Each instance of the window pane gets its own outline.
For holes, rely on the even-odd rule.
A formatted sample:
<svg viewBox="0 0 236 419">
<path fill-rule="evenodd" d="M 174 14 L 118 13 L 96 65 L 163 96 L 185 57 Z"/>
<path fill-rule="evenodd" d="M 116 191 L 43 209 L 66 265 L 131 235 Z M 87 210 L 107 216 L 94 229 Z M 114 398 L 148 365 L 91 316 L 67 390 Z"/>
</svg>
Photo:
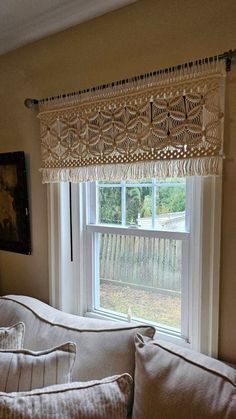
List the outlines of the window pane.
<svg viewBox="0 0 236 419">
<path fill-rule="evenodd" d="M 181 231 L 185 231 L 185 215 L 186 193 L 186 180 L 178 178 L 166 179 L 158 182 L 156 189 L 156 229 L 160 230 Z"/>
<path fill-rule="evenodd" d="M 98 190 L 98 223 L 109 224 L 120 224 L 122 219 L 121 214 L 121 187 L 100 187 Z"/>
<path fill-rule="evenodd" d="M 126 225 L 137 225 L 143 228 L 152 228 L 152 188 L 148 186 L 146 187 L 134 186 L 136 187 L 126 187 Z"/>
<path fill-rule="evenodd" d="M 176 328 L 180 330 L 181 324 L 181 276 L 182 254 L 182 244 L 181 240 L 151 238 L 134 236 L 111 234 L 97 234 L 99 246 L 99 272 L 97 280 L 100 291 L 100 301 L 97 302 L 97 309 L 104 309 L 127 315 L 129 307 L 131 308 L 132 316 L 161 324 L 165 326 Z"/>
</svg>

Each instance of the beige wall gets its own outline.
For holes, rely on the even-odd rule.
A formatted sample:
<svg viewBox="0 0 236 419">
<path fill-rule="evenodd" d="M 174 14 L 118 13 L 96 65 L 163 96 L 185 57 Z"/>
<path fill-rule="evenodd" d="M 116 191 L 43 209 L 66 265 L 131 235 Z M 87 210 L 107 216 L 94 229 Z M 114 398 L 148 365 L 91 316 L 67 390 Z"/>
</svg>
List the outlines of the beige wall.
<svg viewBox="0 0 236 419">
<path fill-rule="evenodd" d="M 46 186 L 41 184 L 39 169 L 40 161 L 39 126 L 35 111 L 26 109 L 23 104 L 25 97 L 34 97 L 39 98 L 63 92 L 67 92 L 109 81 L 214 54 L 236 47 L 236 0 L 142 0 L 137 3 L 19 49 L 0 57 L 0 152 L 24 150 L 27 155 L 31 212 L 33 254 L 28 256 L 0 251 L 0 275 L 1 293 L 18 293 L 31 295 L 48 302 L 48 279 L 46 193 Z M 236 145 L 235 137 L 236 129 L 236 65 L 227 80 L 225 147 L 227 158 L 224 164 L 222 238 L 220 310 L 220 356 L 236 363 L 236 336 L 235 329 L 236 307 Z"/>
</svg>

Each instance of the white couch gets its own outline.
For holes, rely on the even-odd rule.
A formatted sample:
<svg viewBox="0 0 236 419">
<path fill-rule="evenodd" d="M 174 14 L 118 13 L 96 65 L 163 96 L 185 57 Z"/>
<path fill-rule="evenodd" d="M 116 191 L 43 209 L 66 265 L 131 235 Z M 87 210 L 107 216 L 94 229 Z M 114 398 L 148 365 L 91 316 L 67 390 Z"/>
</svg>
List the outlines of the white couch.
<svg viewBox="0 0 236 419">
<path fill-rule="evenodd" d="M 100 380 L 106 377 L 128 373 L 133 377 L 134 381 L 133 419 L 203 419 L 212 418 L 217 419 L 236 418 L 236 371 L 223 363 L 192 351 L 185 350 L 177 346 L 160 340 L 153 340 L 155 329 L 147 325 L 142 325 L 96 320 L 67 314 L 53 308 L 33 298 L 24 296 L 9 295 L 0 297 L 0 327 L 8 327 L 18 322 L 24 322 L 25 328 L 24 348 L 36 351 L 47 349 L 69 341 L 77 344 L 77 352 L 73 372 L 72 381 Z"/>
</svg>

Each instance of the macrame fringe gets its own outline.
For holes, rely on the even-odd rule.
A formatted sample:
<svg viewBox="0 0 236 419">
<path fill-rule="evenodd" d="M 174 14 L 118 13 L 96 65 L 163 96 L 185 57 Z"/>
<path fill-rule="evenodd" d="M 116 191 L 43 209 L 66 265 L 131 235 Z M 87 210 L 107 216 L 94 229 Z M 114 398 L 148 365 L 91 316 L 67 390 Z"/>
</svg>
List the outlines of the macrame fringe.
<svg viewBox="0 0 236 419">
<path fill-rule="evenodd" d="M 109 164 L 74 168 L 44 168 L 40 169 L 43 179 L 43 183 L 49 183 L 70 182 L 74 183 L 94 181 L 114 181 L 119 180 L 142 179 L 174 177 L 199 176 L 219 175 L 221 173 L 222 161 L 222 157 L 215 156 L 213 157 L 209 157 L 184 160 L 171 160 L 143 162 L 124 164 L 117 164 L 107 165 Z"/>
</svg>

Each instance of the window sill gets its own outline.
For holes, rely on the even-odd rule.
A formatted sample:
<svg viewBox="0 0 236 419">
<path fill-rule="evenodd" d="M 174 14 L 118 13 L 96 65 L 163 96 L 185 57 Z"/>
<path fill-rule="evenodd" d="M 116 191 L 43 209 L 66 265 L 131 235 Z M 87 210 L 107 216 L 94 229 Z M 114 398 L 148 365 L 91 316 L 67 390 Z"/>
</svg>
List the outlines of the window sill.
<svg viewBox="0 0 236 419">
<path fill-rule="evenodd" d="M 111 321 L 136 324 L 143 324 L 152 326 L 156 329 L 155 338 L 157 338 L 171 342 L 187 348 L 191 348 L 191 345 L 187 338 L 183 337 L 177 329 L 173 328 L 167 328 L 150 321 L 146 322 L 141 319 L 134 318 L 129 322 L 125 316 L 114 314 L 112 312 L 100 310 L 96 310 L 92 311 L 87 311 L 83 316 L 86 317 L 95 319 Z"/>
</svg>

